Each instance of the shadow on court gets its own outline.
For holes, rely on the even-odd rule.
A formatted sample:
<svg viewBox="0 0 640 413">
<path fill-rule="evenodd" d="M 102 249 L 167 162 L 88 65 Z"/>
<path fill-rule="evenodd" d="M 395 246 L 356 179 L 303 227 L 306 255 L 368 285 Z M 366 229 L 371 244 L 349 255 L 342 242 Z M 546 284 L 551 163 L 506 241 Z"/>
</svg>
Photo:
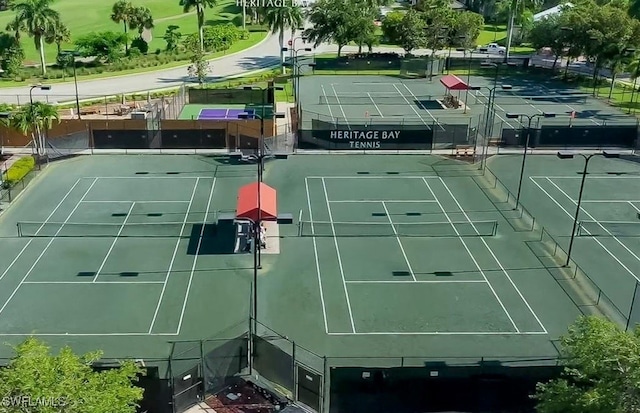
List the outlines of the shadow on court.
<svg viewBox="0 0 640 413">
<path fill-rule="evenodd" d="M 235 248 L 235 243 L 236 227 L 233 221 L 222 221 L 215 224 L 197 224 L 193 225 L 187 251 L 187 255 L 215 255 L 234 254 Z"/>
</svg>

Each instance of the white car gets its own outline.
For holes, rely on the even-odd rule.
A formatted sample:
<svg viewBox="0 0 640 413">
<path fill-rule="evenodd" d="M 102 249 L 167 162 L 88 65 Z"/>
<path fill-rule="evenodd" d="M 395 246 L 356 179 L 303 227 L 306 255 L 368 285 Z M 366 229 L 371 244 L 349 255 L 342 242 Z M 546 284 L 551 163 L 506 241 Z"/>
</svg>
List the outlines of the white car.
<svg viewBox="0 0 640 413">
<path fill-rule="evenodd" d="M 497 44 L 498 43 L 491 43 L 486 46 L 479 47 L 479 51 L 483 53 L 494 54 L 505 54 L 506 52 L 506 48 Z"/>
</svg>

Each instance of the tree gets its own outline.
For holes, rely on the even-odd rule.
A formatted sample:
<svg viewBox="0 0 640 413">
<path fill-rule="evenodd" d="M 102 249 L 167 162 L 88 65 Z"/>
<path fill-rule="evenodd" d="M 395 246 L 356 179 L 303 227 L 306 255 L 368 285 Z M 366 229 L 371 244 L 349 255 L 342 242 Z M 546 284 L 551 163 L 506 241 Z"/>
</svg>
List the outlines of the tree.
<svg viewBox="0 0 640 413">
<path fill-rule="evenodd" d="M 127 40 L 126 36 L 122 33 L 110 32 L 100 32 L 89 34 L 76 39 L 74 43 L 80 54 L 86 57 L 94 56 L 107 62 L 113 62 L 122 56 L 123 47 Z"/>
<path fill-rule="evenodd" d="M 92 369 L 92 364 L 99 360 L 102 355 L 99 351 L 76 356 L 69 347 L 65 347 L 56 354 L 51 354 L 50 348 L 35 338 L 29 338 L 15 347 L 16 355 L 11 361 L 8 367 L 0 370 L 0 392 L 6 400 L 21 400 L 26 397 L 30 400 L 45 400 L 55 402 L 59 405 L 49 409 L 39 407 L 28 411 L 37 412 L 76 412 L 81 411 L 85 413 L 111 412 L 118 413 L 135 413 L 144 390 L 134 385 L 142 371 L 131 361 L 122 362 L 119 367 L 101 372 L 97 372 Z M 11 406 L 5 408 L 7 413 L 16 413 L 25 411 L 21 405 L 16 402 L 15 407 Z"/>
<path fill-rule="evenodd" d="M 166 44 L 166 51 L 172 51 L 176 50 L 183 34 L 178 31 L 179 26 L 175 25 L 169 25 L 165 32 L 164 37 Z"/>
<path fill-rule="evenodd" d="M 46 64 L 44 52 L 44 40 L 47 34 L 53 32 L 56 24 L 60 21 L 60 17 L 57 11 L 53 10 L 50 6 L 53 0 L 22 0 L 11 5 L 11 8 L 16 14 L 14 27 L 21 30 L 25 30 L 29 36 L 34 37 L 35 46 L 40 55 L 42 74 L 46 74 Z"/>
<path fill-rule="evenodd" d="M 4 76 L 11 77 L 17 76 L 20 72 L 25 55 L 19 40 L 15 38 L 12 34 L 6 33 L 0 33 L 0 66 L 4 72 Z"/>
<path fill-rule="evenodd" d="M 309 42 L 313 42 L 315 47 L 326 42 L 332 42 L 338 45 L 338 56 L 341 55 L 342 48 L 350 42 L 354 40 L 354 31 L 353 27 L 355 18 L 360 13 L 362 13 L 361 4 L 354 0 L 320 0 L 313 4 L 308 15 L 308 20 L 312 25 L 312 27 L 304 31 L 303 36 L 307 38 Z"/>
<path fill-rule="evenodd" d="M 204 37 L 203 30 L 205 21 L 204 20 L 204 11 L 206 7 L 213 8 L 217 4 L 217 0 L 180 0 L 179 3 L 183 8 L 183 12 L 186 13 L 190 12 L 191 10 L 195 8 L 197 17 L 199 38 L 200 44 L 200 49 L 204 52 Z"/>
<path fill-rule="evenodd" d="M 628 72 L 631 79 L 633 80 L 632 93 L 630 101 L 629 114 L 631 109 L 634 105 L 635 99 L 634 101 L 634 96 L 637 96 L 637 81 L 640 76 L 640 56 L 636 55 L 629 63 L 626 68 L 627 72 Z"/>
<path fill-rule="evenodd" d="M 136 7 L 132 9 L 129 21 L 129 28 L 132 30 L 137 30 L 140 38 L 145 29 L 151 29 L 154 27 L 154 23 L 152 15 L 150 10 L 146 7 Z"/>
<path fill-rule="evenodd" d="M 132 12 L 134 8 L 130 1 L 120 0 L 113 4 L 112 9 L 111 20 L 117 23 L 123 23 L 124 31 L 125 36 L 127 36 L 128 30 L 128 23 L 131 18 Z M 128 39 L 125 43 L 125 52 L 128 52 Z"/>
<path fill-rule="evenodd" d="M 565 34 L 567 31 L 562 29 L 564 25 L 561 15 L 552 15 L 535 22 L 528 35 L 528 39 L 533 47 L 537 50 L 547 47 L 554 53 L 554 60 L 552 70 L 556 68 L 557 60 L 564 55 L 565 51 L 569 46 L 568 39 Z"/>
<path fill-rule="evenodd" d="M 514 27 L 517 21 L 522 21 L 522 17 L 526 15 L 527 10 L 535 10 L 539 8 L 542 3 L 542 0 L 501 0 L 498 8 L 507 9 L 508 11 L 507 38 L 505 57 L 505 61 L 509 60 L 509 56 L 513 35 Z"/>
<path fill-rule="evenodd" d="M 302 26 L 304 22 L 302 10 L 298 5 L 283 5 L 279 7 L 268 7 L 264 14 L 264 18 L 265 22 L 271 31 L 274 33 L 278 32 L 279 36 L 280 51 L 282 66 L 282 74 L 286 72 L 284 67 L 285 57 L 285 53 L 282 49 L 284 48 L 284 36 L 286 29 L 295 29 Z"/>
<path fill-rule="evenodd" d="M 561 377 L 545 383 L 538 384 L 535 396 L 538 413 L 599 413 L 610 412 L 629 413 L 639 411 L 640 405 L 640 329 L 636 328 L 633 332 L 625 332 L 615 324 L 602 318 L 594 317 L 581 317 L 570 328 L 568 332 L 561 340 L 561 354 L 566 363 Z"/>
<path fill-rule="evenodd" d="M 35 102 L 32 104 L 28 104 L 20 107 L 20 109 L 11 116 L 9 121 L 11 127 L 20 132 L 25 136 L 31 135 L 33 145 L 39 155 L 43 155 L 45 146 L 45 132 L 52 127 L 54 121 L 59 121 L 59 115 L 55 106 L 41 102 Z"/>
<path fill-rule="evenodd" d="M 206 80 L 206 78 L 211 69 L 209 64 L 205 57 L 205 51 L 200 47 L 199 40 L 197 43 L 193 38 L 189 38 L 185 43 L 189 56 L 190 62 L 192 63 L 187 70 L 189 76 L 197 78 L 199 85 L 203 86 Z"/>
<path fill-rule="evenodd" d="M 449 47 L 454 46 L 459 46 L 470 50 L 476 43 L 476 41 L 485 23 L 484 18 L 479 14 L 473 12 L 464 11 L 454 13 L 454 23 L 449 34 Z"/>
<path fill-rule="evenodd" d="M 422 19 L 419 13 L 414 10 L 409 10 L 403 17 L 402 24 L 399 35 L 399 43 L 406 53 L 409 53 L 413 50 L 425 46 L 426 42 L 424 27 L 425 23 Z"/>
<path fill-rule="evenodd" d="M 57 48 L 57 54 L 61 54 L 61 47 L 62 43 L 69 42 L 71 39 L 71 34 L 67 26 L 58 20 L 54 25 L 51 32 L 46 33 L 45 40 L 46 43 L 49 44 L 55 43 Z"/>
<path fill-rule="evenodd" d="M 400 33 L 402 26 L 403 22 L 403 18 L 405 13 L 397 11 L 392 12 L 388 13 L 382 22 L 381 28 L 384 37 L 386 41 L 392 44 L 399 44 L 400 40 Z"/>
</svg>

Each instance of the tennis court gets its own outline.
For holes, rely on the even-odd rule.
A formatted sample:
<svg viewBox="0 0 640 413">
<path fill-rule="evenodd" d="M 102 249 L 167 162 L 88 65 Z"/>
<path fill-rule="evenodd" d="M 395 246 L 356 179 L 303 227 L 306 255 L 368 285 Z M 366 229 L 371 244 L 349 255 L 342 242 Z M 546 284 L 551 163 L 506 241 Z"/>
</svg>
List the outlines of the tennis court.
<svg viewBox="0 0 640 413">
<path fill-rule="evenodd" d="M 264 255 L 258 277 L 258 320 L 303 347 L 334 358 L 332 364 L 396 366 L 413 358 L 418 365 L 429 360 L 444 360 L 545 358 L 554 359 L 558 355 L 553 343 L 580 312 L 528 247 L 529 234 L 515 231 L 485 194 L 484 184 L 471 167 L 434 156 L 389 155 L 384 157 L 352 155 L 347 163 L 341 155 L 298 155 L 268 162 L 263 179 L 278 191 L 278 211 L 294 213 L 298 225 L 279 225 L 279 254 Z M 252 274 L 252 254 L 223 253 L 217 245 L 216 214 L 235 209 L 237 188 L 255 180 L 255 166 L 231 164 L 228 158 L 181 155 L 150 155 L 122 156 L 98 155 L 61 161 L 49 167 L 0 219 L 0 247 L 5 252 L 0 271 L 0 336 L 13 344 L 27 335 L 43 336 L 54 347 L 70 342 L 77 350 L 104 349 L 106 357 L 165 357 L 171 341 L 206 338 L 248 319 Z M 461 176 L 439 175 L 438 166 L 463 167 Z M 7 356 L 11 349 L 5 348 L 0 356 Z"/>
<path fill-rule="evenodd" d="M 633 161 L 596 157 L 589 163 L 589 173 L 586 179 L 581 208 L 572 254 L 572 258 L 601 290 L 607 300 L 612 302 L 620 316 L 629 318 L 634 301 L 637 284 L 640 280 L 640 188 L 640 165 Z M 554 156 L 534 156 L 528 163 L 527 170 L 528 176 L 523 185 L 523 202 L 556 239 L 566 252 L 568 247 L 580 189 L 584 159 L 579 156 L 571 160 L 561 160 Z M 514 167 L 522 157 L 502 156 L 491 161 L 491 167 L 500 177 L 513 185 L 513 178 L 507 177 L 506 170 Z"/>
<path fill-rule="evenodd" d="M 53 165 L 2 218 L 0 245 L 4 255 L 0 265 L 0 337 L 18 339 L 27 335 L 43 336 L 50 342 L 84 343 L 81 348 L 105 349 L 109 357 L 137 356 L 166 357 L 168 341 L 202 335 L 202 326 L 216 330 L 227 326 L 230 319 L 210 318 L 207 310 L 224 312 L 226 307 L 246 306 L 248 279 L 241 276 L 228 281 L 233 288 L 215 300 L 206 299 L 217 290 L 203 274 L 217 272 L 241 273 L 251 266 L 244 256 L 221 256 L 212 246 L 216 209 L 231 208 L 235 200 L 231 195 L 236 187 L 251 181 L 253 172 L 242 173 L 242 165 L 234 171 L 240 175 L 219 182 L 209 165 L 185 157 L 171 163 L 173 171 L 166 171 L 166 159 L 151 160 L 106 156 L 93 158 L 80 158 Z M 0 352 L 7 355 L 8 347 Z"/>
<path fill-rule="evenodd" d="M 182 109 L 177 119 L 206 120 L 235 120 L 244 118 L 251 119 L 259 118 L 262 114 L 262 108 L 260 105 L 230 104 L 221 106 L 208 104 L 186 104 Z M 265 118 L 272 116 L 273 111 L 272 107 L 265 107 L 264 112 Z"/>
</svg>

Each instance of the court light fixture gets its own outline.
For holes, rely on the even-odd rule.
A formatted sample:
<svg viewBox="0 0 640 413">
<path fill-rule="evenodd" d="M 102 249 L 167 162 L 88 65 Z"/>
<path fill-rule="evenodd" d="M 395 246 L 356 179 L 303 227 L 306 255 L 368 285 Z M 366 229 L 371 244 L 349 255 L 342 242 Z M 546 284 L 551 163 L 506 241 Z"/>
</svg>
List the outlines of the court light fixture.
<svg viewBox="0 0 640 413">
<path fill-rule="evenodd" d="M 500 85 L 501 89 L 506 90 L 510 90 L 514 87 L 512 85 L 506 84 L 502 84 L 504 85 Z"/>
<path fill-rule="evenodd" d="M 278 119 L 282 119 L 286 118 L 286 114 L 283 112 L 278 112 L 274 113 L 274 118 Z"/>
<path fill-rule="evenodd" d="M 40 85 L 37 87 L 41 90 L 51 90 L 51 86 L 49 85 Z"/>
<path fill-rule="evenodd" d="M 562 151 L 558 151 L 557 153 L 557 157 L 560 159 L 573 159 L 575 155 L 573 152 Z"/>
<path fill-rule="evenodd" d="M 0 119 L 6 119 L 10 118 L 11 114 L 12 113 L 6 112 L 0 112 Z"/>
</svg>

